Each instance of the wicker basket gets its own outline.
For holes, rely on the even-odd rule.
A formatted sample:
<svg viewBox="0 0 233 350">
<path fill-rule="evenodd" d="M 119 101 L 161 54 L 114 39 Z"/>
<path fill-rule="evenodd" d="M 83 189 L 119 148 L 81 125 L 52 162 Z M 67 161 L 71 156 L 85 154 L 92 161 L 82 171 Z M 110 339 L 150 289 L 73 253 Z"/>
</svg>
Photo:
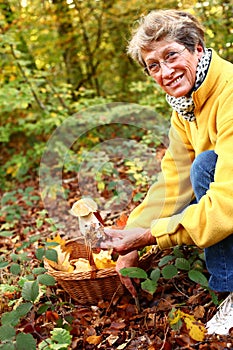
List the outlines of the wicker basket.
<svg viewBox="0 0 233 350">
<path fill-rule="evenodd" d="M 52 267 L 47 259 L 44 259 L 44 265 L 50 275 L 52 275 L 56 280 L 69 295 L 72 299 L 81 304 L 90 304 L 95 305 L 101 300 L 105 300 L 109 301 L 113 298 L 122 296 L 126 291 L 125 287 L 123 286 L 117 273 L 114 267 L 97 270 L 92 255 L 88 250 L 83 239 L 79 238 L 80 239 L 71 240 L 66 243 L 66 247 L 70 253 L 70 259 L 76 259 L 81 258 L 88 259 L 92 267 L 92 271 L 73 273 L 64 272 L 56 270 Z M 154 247 L 140 259 L 139 264 L 140 267 L 146 270 L 150 267 L 151 261 L 157 248 Z"/>
</svg>

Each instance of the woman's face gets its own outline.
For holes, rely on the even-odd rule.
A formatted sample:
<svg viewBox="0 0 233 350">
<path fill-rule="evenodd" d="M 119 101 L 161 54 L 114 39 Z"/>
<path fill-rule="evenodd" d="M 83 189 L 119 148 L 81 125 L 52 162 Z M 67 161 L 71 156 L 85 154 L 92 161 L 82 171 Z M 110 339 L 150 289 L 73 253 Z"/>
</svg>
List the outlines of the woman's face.
<svg viewBox="0 0 233 350">
<path fill-rule="evenodd" d="M 166 93 L 175 97 L 188 96 L 195 83 L 196 75 L 196 70 L 198 62 L 203 53 L 203 49 L 201 45 L 197 45 L 194 53 L 190 52 L 182 45 L 174 41 L 161 40 L 152 44 L 150 51 L 142 51 L 142 57 L 147 67 L 152 67 L 154 63 L 160 64 L 159 65 L 158 71 L 154 72 L 152 68 L 150 74 Z M 164 59 L 172 62 L 169 64 L 163 63 Z M 174 56 L 176 59 L 172 60 Z"/>
</svg>

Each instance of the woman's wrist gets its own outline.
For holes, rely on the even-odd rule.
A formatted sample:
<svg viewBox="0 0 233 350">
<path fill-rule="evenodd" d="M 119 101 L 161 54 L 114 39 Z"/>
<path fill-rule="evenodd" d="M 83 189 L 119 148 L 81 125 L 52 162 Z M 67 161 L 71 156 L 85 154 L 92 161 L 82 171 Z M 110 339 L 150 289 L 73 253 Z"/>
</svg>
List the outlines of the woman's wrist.
<svg viewBox="0 0 233 350">
<path fill-rule="evenodd" d="M 148 245 L 147 243 L 148 247 L 150 245 L 156 245 L 157 243 L 156 237 L 155 237 L 152 235 L 150 230 L 148 230 L 146 234 L 147 236 Z"/>
</svg>

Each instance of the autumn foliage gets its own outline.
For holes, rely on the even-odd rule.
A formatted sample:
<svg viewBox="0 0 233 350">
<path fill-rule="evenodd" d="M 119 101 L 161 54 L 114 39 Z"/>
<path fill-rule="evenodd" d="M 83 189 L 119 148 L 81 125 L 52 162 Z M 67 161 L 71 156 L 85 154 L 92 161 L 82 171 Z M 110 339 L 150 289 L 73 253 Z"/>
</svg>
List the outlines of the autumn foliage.
<svg viewBox="0 0 233 350">
<path fill-rule="evenodd" d="M 135 305 L 135 300 L 125 291 L 122 296 L 100 301 L 92 305 L 81 304 L 74 300 L 47 271 L 44 261 L 49 261 L 55 270 L 64 273 L 77 273 L 91 268 L 87 260 L 70 259 L 70 250 L 64 248 L 67 242 L 80 236 L 78 221 L 68 213 L 75 202 L 87 193 L 97 197 L 105 225 L 121 229 L 125 226 L 128 215 L 143 199 L 151 183 L 156 179 L 162 157 L 167 146 L 167 132 L 171 112 L 162 93 L 127 56 L 125 52 L 131 26 L 138 17 L 154 8 L 155 1 L 126 0 L 74 1 L 5 0 L 0 3 L 1 69 L 0 109 L 1 119 L 0 132 L 1 154 L 0 180 L 1 184 L 0 233 L 0 318 L 0 350 L 46 350 L 50 349 L 73 350 L 85 349 L 170 350 L 183 349 L 224 350 L 233 348 L 232 332 L 227 336 L 208 336 L 205 331 L 205 324 L 216 312 L 218 303 L 226 296 L 208 291 L 207 284 L 208 275 L 200 252 L 192 248 L 173 249 L 162 252 L 157 251 L 136 287 L 140 309 Z M 188 10 L 197 15 L 206 27 L 206 45 L 212 47 L 228 60 L 232 60 L 231 32 L 232 8 L 229 1 L 178 1 L 168 0 L 165 7 Z M 42 157 L 54 134 L 72 115 L 76 116 L 75 125 L 80 137 L 69 147 L 65 146 L 71 137 L 74 125 L 69 125 L 68 130 L 61 142 L 56 142 L 46 155 L 50 163 L 44 174 L 39 174 Z M 96 252 L 95 263 L 98 269 L 114 268 L 116 259 L 110 253 Z M 63 207 L 54 181 L 58 174 L 61 168 L 61 195 L 67 207 Z M 109 108 L 120 101 L 127 101 L 130 105 L 136 103 L 140 108 L 132 110 L 123 103 L 114 108 Z M 47 170 L 49 174 L 47 185 L 41 190 L 40 182 Z M 81 168 L 85 174 L 82 189 L 78 176 Z M 116 123 L 116 119 L 126 112 L 124 123 Z M 164 8 L 164 0 L 156 2 L 156 8 Z M 149 119 L 145 115 L 144 106 L 149 106 Z M 151 115 L 151 110 L 156 117 L 156 124 Z M 126 193 L 127 180 L 131 185 Z M 107 141 L 116 139 L 121 141 L 117 143 Z M 63 223 L 59 223 L 58 217 L 63 217 Z M 141 107 L 143 119 L 138 111 Z"/>
</svg>

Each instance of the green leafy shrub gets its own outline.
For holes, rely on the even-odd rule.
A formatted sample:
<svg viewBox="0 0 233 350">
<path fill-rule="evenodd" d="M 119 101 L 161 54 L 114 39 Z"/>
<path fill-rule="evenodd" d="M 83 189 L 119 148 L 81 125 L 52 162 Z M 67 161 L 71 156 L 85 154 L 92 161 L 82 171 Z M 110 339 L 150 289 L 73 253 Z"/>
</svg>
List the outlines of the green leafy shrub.
<svg viewBox="0 0 233 350">
<path fill-rule="evenodd" d="M 10 311 L 3 313 L 1 318 L 0 335 L 0 339 L 2 342 L 0 349 L 23 349 L 27 348 L 31 350 L 36 349 L 36 341 L 31 334 L 21 333 L 17 333 L 17 328 L 22 320 L 28 317 L 31 318 L 35 317 L 35 313 L 40 313 L 41 307 L 39 303 L 46 295 L 46 287 L 50 287 L 55 285 L 55 279 L 46 273 L 46 269 L 41 266 L 33 268 L 31 268 L 31 258 L 25 253 L 25 248 L 29 248 L 32 249 L 32 245 L 36 243 L 40 239 L 40 235 L 31 236 L 26 243 L 21 245 L 19 249 L 9 254 L 4 254 L 1 258 L 0 266 L 3 282 L 0 286 L 1 295 L 3 295 L 7 292 L 15 293 L 15 298 L 9 302 L 9 307 L 15 307 Z M 44 248 L 37 248 L 35 251 L 35 255 L 40 259 L 41 263 L 44 256 L 54 261 L 57 261 L 57 252 L 51 248 L 51 243 L 44 242 Z M 43 312 L 52 307 L 51 302 L 43 304 Z"/>
<path fill-rule="evenodd" d="M 173 248 L 173 249 L 171 254 L 166 255 L 159 260 L 158 267 L 147 273 L 147 272 L 140 268 L 136 267 L 130 267 L 121 269 L 120 273 L 124 276 L 132 278 L 138 278 L 143 280 L 141 283 L 141 288 L 152 295 L 154 294 L 158 286 L 158 282 L 160 278 L 164 278 L 166 280 L 170 280 L 175 278 L 179 278 L 180 274 L 187 273 L 189 279 L 196 283 L 201 285 L 205 289 L 209 291 L 215 304 L 218 303 L 216 295 L 211 291 L 208 285 L 208 281 L 204 273 L 205 263 L 203 252 L 196 247 L 192 246 L 187 247 L 177 246 Z"/>
<path fill-rule="evenodd" d="M 47 338 L 47 339 L 42 341 L 39 345 L 39 350 L 63 350 L 67 350 L 67 349 L 71 343 L 71 336 L 69 332 L 69 331 L 66 330 L 61 328 L 54 328 L 51 332 L 51 338 Z"/>
</svg>

